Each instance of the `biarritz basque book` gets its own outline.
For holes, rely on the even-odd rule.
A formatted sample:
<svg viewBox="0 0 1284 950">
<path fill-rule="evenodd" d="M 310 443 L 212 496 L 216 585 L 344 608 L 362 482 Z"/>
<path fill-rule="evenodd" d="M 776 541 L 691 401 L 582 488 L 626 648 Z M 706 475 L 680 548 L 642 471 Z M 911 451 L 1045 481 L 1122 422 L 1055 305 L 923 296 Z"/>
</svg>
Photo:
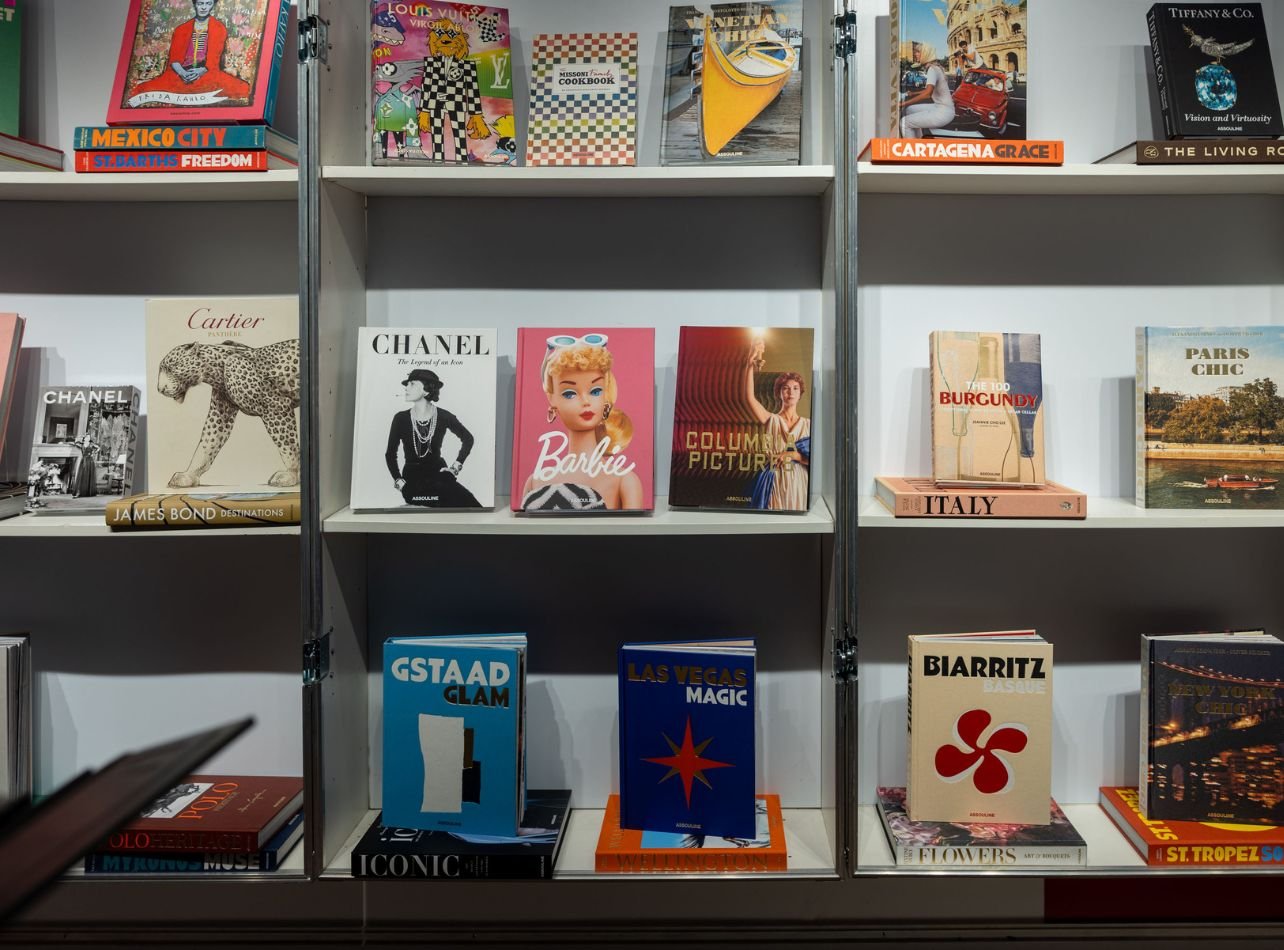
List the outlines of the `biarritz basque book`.
<svg viewBox="0 0 1284 950">
<path fill-rule="evenodd" d="M 531 72 L 526 164 L 530 166 L 631 166 L 635 164 L 638 115 L 638 34 L 630 33 L 536 34 L 531 45 Z"/>
<path fill-rule="evenodd" d="M 78 514 L 102 512 L 111 500 L 132 493 L 134 484 L 140 393 L 134 386 L 115 385 L 98 387 L 55 386 L 42 389 L 38 398 L 35 430 L 28 474 L 28 511 L 41 514 Z"/>
<path fill-rule="evenodd" d="M 746 839 L 756 838 L 755 678 L 756 650 L 753 639 L 675 642 L 625 643 L 619 651 L 620 826 L 625 829 Z"/>
<path fill-rule="evenodd" d="M 1230 866 L 1276 869 L 1284 868 L 1284 828 L 1251 824 L 1222 823 L 1151 819 L 1142 814 L 1137 787 L 1101 787 L 1099 795 L 1100 806 L 1149 866 Z"/>
<path fill-rule="evenodd" d="M 1051 821 L 1052 674 L 1053 646 L 1033 631 L 909 636 L 907 815 L 914 822 L 973 822 L 1044 825 Z"/>
<path fill-rule="evenodd" d="M 383 822 L 391 827 L 515 837 L 524 810 L 525 788 L 525 702 L 526 638 L 524 634 L 389 638 L 383 645 Z"/>
<path fill-rule="evenodd" d="M 620 822 L 620 795 L 609 796 L 595 855 L 595 869 L 598 873 L 651 874 L 757 873 L 782 872 L 788 870 L 788 857 L 781 806 L 778 795 L 758 795 L 755 801 L 755 832 L 753 838 L 727 837 L 687 832 L 648 831 L 622 828 Z"/>
<path fill-rule="evenodd" d="M 90 874 L 166 874 L 271 872 L 279 869 L 284 859 L 303 836 L 304 813 L 301 809 L 282 826 L 259 852 L 224 852 L 208 851 L 179 852 L 145 851 L 116 853 L 110 852 L 92 852 L 84 857 L 84 871 Z"/>
<path fill-rule="evenodd" d="M 493 509 L 495 502 L 497 331 L 493 329 L 421 329 L 366 327 L 358 329 L 356 400 L 350 505 L 354 511 L 409 511 L 424 508 L 451 510 Z"/>
</svg>

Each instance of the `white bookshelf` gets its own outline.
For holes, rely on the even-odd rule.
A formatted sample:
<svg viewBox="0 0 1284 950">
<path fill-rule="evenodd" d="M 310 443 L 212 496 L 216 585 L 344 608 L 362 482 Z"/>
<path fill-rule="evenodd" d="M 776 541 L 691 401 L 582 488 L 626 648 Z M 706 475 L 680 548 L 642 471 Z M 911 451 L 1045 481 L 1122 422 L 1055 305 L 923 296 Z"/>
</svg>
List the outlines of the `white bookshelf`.
<svg viewBox="0 0 1284 950">
<path fill-rule="evenodd" d="M 205 529 L 157 529 L 115 530 L 108 527 L 102 514 L 86 515 L 58 515 L 25 514 L 0 521 L 0 540 L 11 538 L 56 539 L 105 538 L 189 538 L 203 536 L 221 536 L 225 537 L 299 535 L 299 525 Z"/>
<path fill-rule="evenodd" d="M 297 198 L 298 180 L 297 169 L 239 173 L 147 173 L 83 174 L 68 170 L 63 172 L 0 172 L 0 201 L 121 202 L 293 201 Z"/>
<path fill-rule="evenodd" d="M 1089 497 L 1087 503 L 1088 514 L 1085 519 L 1029 518 L 988 519 L 984 518 L 926 518 L 896 517 L 875 497 L 864 497 L 860 509 L 860 527 L 865 528 L 1045 529 L 1156 529 L 1207 529 L 1284 528 L 1284 510 L 1229 510 L 1219 511 L 1144 509 L 1137 506 L 1132 498 L 1104 497 Z"/>
<path fill-rule="evenodd" d="M 1072 164 L 1057 167 L 933 165 L 909 166 L 860 162 L 856 181 L 862 194 L 1002 196 L 1025 195 L 1071 196 L 1088 195 L 1151 196 L 1284 195 L 1284 165 L 1156 166 Z"/>
</svg>

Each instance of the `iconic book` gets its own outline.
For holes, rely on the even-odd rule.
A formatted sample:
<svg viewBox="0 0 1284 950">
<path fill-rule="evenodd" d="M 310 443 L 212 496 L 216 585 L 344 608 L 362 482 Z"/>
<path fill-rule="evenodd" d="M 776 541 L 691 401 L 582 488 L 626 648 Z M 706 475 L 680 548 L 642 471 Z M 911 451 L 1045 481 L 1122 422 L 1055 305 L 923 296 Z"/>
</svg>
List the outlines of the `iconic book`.
<svg viewBox="0 0 1284 950">
<path fill-rule="evenodd" d="M 1044 405 L 1039 334 L 937 331 L 930 334 L 931 413 L 933 476 L 938 484 L 966 486 L 1037 486 L 1045 483 Z"/>
<path fill-rule="evenodd" d="M 304 829 L 304 812 L 300 810 L 257 852 L 93 852 L 85 856 L 84 869 L 87 874 L 162 874 L 268 872 L 278 870 L 281 863 L 302 837 Z"/>
<path fill-rule="evenodd" d="M 448 637 L 392 638 L 384 642 L 383 789 L 383 820 L 391 827 L 474 834 L 515 836 L 523 813 L 525 790 L 525 696 L 526 640 L 524 633 Z"/>
<path fill-rule="evenodd" d="M 371 157 L 374 165 L 433 164 L 516 164 L 517 147 L 514 126 L 511 33 L 507 8 L 447 2 L 424 4 L 370 0 L 372 63 Z"/>
<path fill-rule="evenodd" d="M 661 164 L 672 165 L 715 163 L 799 163 L 800 155 L 803 76 L 802 65 L 803 9 L 801 0 L 786 0 L 770 3 L 746 2 L 712 4 L 703 11 L 694 5 L 670 7 Z"/>
<path fill-rule="evenodd" d="M 105 512 L 105 520 L 108 527 L 120 529 L 210 528 L 296 525 L 300 523 L 301 505 L 299 492 L 267 492 L 234 494 L 139 494 L 108 501 Z"/>
<path fill-rule="evenodd" d="M 520 328 L 518 334 L 511 509 L 533 513 L 564 513 L 653 510 L 654 504 L 654 332 L 653 328 L 604 329 Z"/>
<path fill-rule="evenodd" d="M 531 53 L 530 101 L 526 161 L 528 166 L 634 166 L 638 117 L 638 38 L 636 33 L 598 33 L 594 34 L 539 34 L 534 37 Z"/>
<path fill-rule="evenodd" d="M 1087 844 L 1054 800 L 1050 801 L 1050 823 L 1024 824 L 986 822 L 912 821 L 906 811 L 906 789 L 881 787 L 877 790 L 877 809 L 897 865 L 940 868 L 1069 867 L 1085 866 L 1087 862 Z"/>
<path fill-rule="evenodd" d="M 130 386 L 80 387 L 59 386 L 42 388 L 38 401 L 35 433 L 28 474 L 28 510 L 39 513 L 60 514 L 101 512 L 112 498 L 132 493 L 140 398 L 139 390 Z"/>
<path fill-rule="evenodd" d="M 289 163 L 276 159 L 268 151 L 259 150 L 109 151 L 76 151 L 74 165 L 77 173 L 132 173 L 197 172 L 260 172 L 275 168 L 295 167 Z"/>
<path fill-rule="evenodd" d="M 16 313 L 0 313 L 0 455 L 2 455 L 17 382 L 17 371 L 21 348 L 21 344 L 25 329 L 25 320 Z"/>
<path fill-rule="evenodd" d="M 1035 518 L 1084 519 L 1087 514 L 1087 497 L 1081 493 L 1057 483 L 1049 482 L 1035 488 L 1014 488 L 1002 487 L 941 489 L 930 478 L 901 478 L 880 476 L 875 479 L 875 495 L 882 504 L 897 517 L 924 518 Z"/>
<path fill-rule="evenodd" d="M 669 506 L 806 512 L 810 505 L 813 332 L 810 328 L 682 327 L 680 331 L 671 464 Z"/>
<path fill-rule="evenodd" d="M 32 663 L 29 637 L 25 635 L 2 635 L 0 639 L 0 809 L 8 802 L 25 798 L 31 794 L 33 781 L 32 764 L 33 709 L 32 702 Z"/>
<path fill-rule="evenodd" d="M 146 354 L 149 398 L 148 441 L 148 490 L 154 492 L 177 489 L 192 493 L 267 492 L 299 486 L 299 450 L 298 417 L 300 400 L 298 306 L 296 297 L 246 297 L 242 298 L 150 299 L 146 301 Z"/>
<path fill-rule="evenodd" d="M 1136 501 L 1140 507 L 1215 510 L 1284 509 L 1284 492 L 1277 490 L 1284 473 L 1284 401 L 1278 386 L 1284 379 L 1284 326 L 1267 325 L 1252 327 L 1147 327 L 1137 329 Z"/>
<path fill-rule="evenodd" d="M 526 807 L 515 836 L 484 835 L 445 831 L 430 831 L 385 826 L 377 816 L 351 853 L 351 874 L 356 878 L 551 879 L 561 848 L 568 816 L 571 794 L 569 790 L 532 790 L 526 792 Z"/>
<path fill-rule="evenodd" d="M 619 653 L 620 826 L 626 829 L 753 840 L 757 834 L 755 811 L 756 764 L 755 753 L 755 645 L 752 639 L 690 642 L 622 644 Z"/>
<path fill-rule="evenodd" d="M 282 62 L 288 43 L 289 0 L 131 0 L 106 119 L 109 125 L 227 122 L 271 123 L 274 112 Z"/>
<path fill-rule="evenodd" d="M 456 509 L 494 508 L 498 331 L 491 329 L 419 329 L 365 327 L 359 328 L 351 502 L 354 511 L 413 510 L 417 508 Z"/>
<path fill-rule="evenodd" d="M 24 0 L 0 0 L 0 135 L 18 136 L 20 130 L 21 86 L 22 14 Z"/>
<path fill-rule="evenodd" d="M 1259 631 L 1142 637 L 1140 809 L 1147 819 L 1284 825 L 1284 722 L 1278 708 L 1284 673 L 1284 642 Z"/>
<path fill-rule="evenodd" d="M 972 822 L 1043 825 L 1050 823 L 1052 719 L 1052 646 L 1031 630 L 1029 631 L 909 636 L 908 767 L 907 814 L 917 822 Z"/>
<path fill-rule="evenodd" d="M 1284 134 L 1284 126 L 1261 3 L 1159 3 L 1152 6 L 1147 17 L 1155 79 L 1166 134 L 1169 138 L 1198 137 L 1277 137 Z"/>
<path fill-rule="evenodd" d="M 620 824 L 620 795 L 611 795 L 607 803 L 595 856 L 595 870 L 600 873 L 650 874 L 677 873 L 757 873 L 787 871 L 787 849 L 779 797 L 775 795 L 758 795 L 755 801 L 755 832 L 752 838 L 722 837 L 697 833 L 644 831 L 624 829 Z"/>
<path fill-rule="evenodd" d="M 1100 791 L 1100 805 L 1149 866 L 1255 866 L 1268 869 L 1284 869 L 1284 828 L 1265 826 L 1148 819 L 1141 812 L 1138 791 L 1136 787 L 1102 787 Z"/>
</svg>

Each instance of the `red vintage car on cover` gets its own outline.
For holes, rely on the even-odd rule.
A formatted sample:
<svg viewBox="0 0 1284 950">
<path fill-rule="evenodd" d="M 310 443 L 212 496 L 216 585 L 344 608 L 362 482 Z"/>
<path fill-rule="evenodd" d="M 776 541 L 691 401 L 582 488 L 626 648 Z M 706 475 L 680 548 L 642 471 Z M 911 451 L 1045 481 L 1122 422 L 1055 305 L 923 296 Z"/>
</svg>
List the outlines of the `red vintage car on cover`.
<svg viewBox="0 0 1284 950">
<path fill-rule="evenodd" d="M 952 127 L 964 128 L 977 125 L 982 133 L 989 136 L 1001 136 L 1006 132 L 1008 115 L 1007 74 L 999 69 L 975 68 L 968 71 L 953 94 L 956 116 Z"/>
</svg>

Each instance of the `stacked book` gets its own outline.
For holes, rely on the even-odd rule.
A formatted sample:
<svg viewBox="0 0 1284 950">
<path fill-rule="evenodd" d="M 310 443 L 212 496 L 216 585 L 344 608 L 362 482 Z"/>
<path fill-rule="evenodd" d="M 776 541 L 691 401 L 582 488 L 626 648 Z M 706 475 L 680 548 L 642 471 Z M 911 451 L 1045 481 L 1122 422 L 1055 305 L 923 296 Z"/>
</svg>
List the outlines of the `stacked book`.
<svg viewBox="0 0 1284 950">
<path fill-rule="evenodd" d="M 19 137 L 22 94 L 21 82 L 22 72 L 21 56 L 24 4 L 15 0 L 5 0 L 0 6 L 0 171 L 61 171 L 63 167 L 63 153 L 59 150 Z"/>
<path fill-rule="evenodd" d="M 6 803 L 26 798 L 32 793 L 32 735 L 31 660 L 29 640 L 25 635 L 0 636 L 0 811 Z"/>
<path fill-rule="evenodd" d="M 266 125 L 168 125 L 162 126 L 78 127 L 75 131 L 75 168 L 77 172 L 98 173 L 172 172 L 249 172 L 298 167 L 298 142 Z"/>
<path fill-rule="evenodd" d="M 13 313 L 0 313 L 0 455 L 3 455 L 4 439 L 15 396 L 18 362 L 25 323 L 22 317 Z M 27 483 L 0 480 L 0 519 L 20 514 L 25 506 L 27 493 Z"/>
<path fill-rule="evenodd" d="M 0 170 L 9 171 L 62 171 L 64 167 L 64 154 L 61 150 L 9 134 L 0 133 Z"/>
</svg>

